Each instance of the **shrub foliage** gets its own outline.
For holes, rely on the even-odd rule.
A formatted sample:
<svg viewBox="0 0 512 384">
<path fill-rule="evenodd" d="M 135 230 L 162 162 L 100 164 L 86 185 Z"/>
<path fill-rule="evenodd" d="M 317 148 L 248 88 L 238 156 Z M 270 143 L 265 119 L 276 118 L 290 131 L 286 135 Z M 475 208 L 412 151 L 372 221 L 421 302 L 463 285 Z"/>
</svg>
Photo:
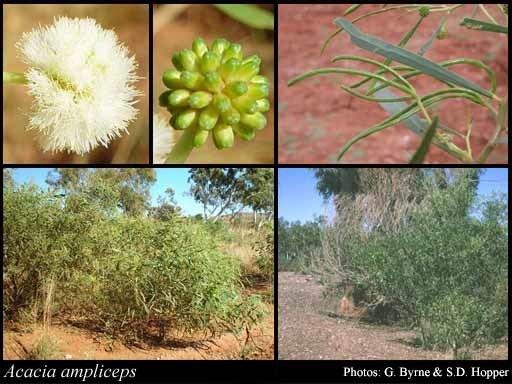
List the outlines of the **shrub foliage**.
<svg viewBox="0 0 512 384">
<path fill-rule="evenodd" d="M 366 307 L 371 320 L 390 321 L 381 317 L 391 316 L 392 320 L 416 327 L 423 346 L 429 348 L 452 349 L 456 355 L 461 348 L 471 347 L 498 340 L 507 333 L 508 304 L 508 206 L 505 197 L 496 195 L 478 199 L 476 189 L 479 172 L 471 169 L 458 170 L 446 178 L 437 171 L 374 169 L 358 171 L 358 191 L 354 193 L 339 193 L 335 195 L 337 216 L 332 223 L 323 227 L 320 234 L 310 230 L 303 230 L 303 225 L 279 226 L 279 256 L 291 253 L 297 258 L 307 258 L 302 264 L 309 264 L 311 272 L 318 274 L 332 292 L 340 298 L 340 287 L 353 287 L 354 299 L 357 305 Z M 308 243 L 317 247 L 320 236 L 323 250 L 311 253 L 313 257 L 308 257 Z M 299 237 L 291 237 L 296 231 L 305 233 Z"/>
<path fill-rule="evenodd" d="M 93 322 L 94 326 L 110 333 L 132 339 L 141 337 L 149 321 L 176 331 L 208 330 L 213 333 L 227 329 L 236 330 L 247 324 L 259 320 L 264 311 L 258 297 L 244 297 L 241 292 L 239 261 L 219 250 L 219 231 L 213 231 L 204 221 L 188 219 L 177 214 L 160 220 L 142 215 L 134 216 L 121 213 L 112 203 L 107 210 L 105 201 L 117 199 L 107 185 L 98 185 L 94 191 L 73 192 L 63 195 L 43 191 L 34 186 L 4 185 L 3 213 L 4 259 L 4 294 L 3 311 L 5 320 L 16 320 L 25 311 L 39 308 L 45 294 L 45 287 L 51 280 L 56 285 L 53 304 L 54 313 L 70 313 Z"/>
<path fill-rule="evenodd" d="M 280 217 L 278 224 L 278 266 L 280 271 L 292 271 L 303 272 L 309 269 L 312 258 L 320 249 L 322 241 L 322 223 L 323 219 L 319 218 L 315 221 L 303 223 L 297 222 L 288 222 Z"/>
</svg>

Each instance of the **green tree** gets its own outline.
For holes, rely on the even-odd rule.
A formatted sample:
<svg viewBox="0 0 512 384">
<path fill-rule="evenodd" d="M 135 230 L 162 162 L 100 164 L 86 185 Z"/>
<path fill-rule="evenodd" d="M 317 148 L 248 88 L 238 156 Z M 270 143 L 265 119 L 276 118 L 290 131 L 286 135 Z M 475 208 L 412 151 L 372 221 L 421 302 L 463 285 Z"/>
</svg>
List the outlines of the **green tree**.
<svg viewBox="0 0 512 384">
<path fill-rule="evenodd" d="M 3 185 L 4 189 L 7 187 L 11 188 L 15 186 L 15 183 L 13 175 L 14 169 L 10 168 L 4 168 L 3 171 Z"/>
<path fill-rule="evenodd" d="M 318 168 L 313 169 L 317 182 L 317 188 L 322 197 L 327 200 L 332 197 L 342 194 L 348 194 L 354 197 L 359 192 L 360 188 L 359 169 L 353 168 Z"/>
<path fill-rule="evenodd" d="M 113 178 L 113 182 L 117 182 L 120 188 L 120 198 L 122 209 L 130 216 L 140 216 L 150 208 L 150 188 L 156 181 L 156 174 L 154 169 L 150 168 L 127 168 L 125 169 L 119 169 L 117 176 Z"/>
<path fill-rule="evenodd" d="M 140 216 L 150 208 L 150 187 L 156 180 L 156 175 L 154 170 L 150 168 L 100 168 L 96 169 L 76 168 L 58 168 L 49 172 L 46 181 L 55 191 L 59 191 L 67 195 L 74 193 L 82 194 L 87 200 L 99 202 L 106 209 L 121 208 L 128 216 Z"/>
<path fill-rule="evenodd" d="M 336 196 L 343 204 L 331 230 L 324 231 L 324 248 L 318 264 L 328 266 L 323 272 L 328 282 L 354 285 L 361 304 L 369 303 L 369 315 L 380 321 L 396 319 L 395 315 L 419 328 L 424 346 L 451 348 L 455 355 L 460 348 L 500 338 L 506 330 L 507 308 L 507 257 L 508 253 L 507 206 L 504 199 L 491 198 L 478 205 L 477 192 L 481 169 L 424 169 L 420 171 L 401 169 L 365 169 L 359 171 L 359 190 L 357 198 Z M 401 212 L 408 220 L 391 230 L 379 230 L 392 214 Z M 366 224 L 361 236 L 353 232 L 361 221 Z M 408 198 L 414 198 L 412 205 L 395 211 Z M 384 313 L 394 314 L 386 319 Z M 332 239 L 325 233 L 333 233 Z"/>
<path fill-rule="evenodd" d="M 175 197 L 175 191 L 170 187 L 164 191 L 165 195 L 163 197 L 159 196 L 157 200 L 157 206 L 151 208 L 151 217 L 161 221 L 168 221 L 176 215 L 179 215 L 181 212 L 181 208 L 177 204 Z"/>
<path fill-rule="evenodd" d="M 258 229 L 266 219 L 265 221 L 272 220 L 274 208 L 274 174 L 273 169 L 267 168 L 249 168 L 245 171 L 244 178 L 246 183 L 243 200 L 243 205 L 251 208 L 254 213 L 254 222 L 257 223 L 257 214 L 260 214 L 261 218 L 258 223 Z"/>
<path fill-rule="evenodd" d="M 203 205 L 203 212 L 205 219 L 210 218 L 216 221 L 227 212 L 237 210 L 242 204 L 245 194 L 244 168 L 191 168 L 189 172 L 189 181 L 192 181 L 190 191 L 195 200 Z"/>
<path fill-rule="evenodd" d="M 322 234 L 325 224 L 325 218 L 322 216 L 318 216 L 314 220 L 303 223 L 298 221 L 294 222 L 288 222 L 283 218 L 279 218 L 278 223 L 278 264 L 279 270 L 305 271 L 309 269 L 312 260 L 315 255 L 321 251 L 322 239 Z"/>
</svg>

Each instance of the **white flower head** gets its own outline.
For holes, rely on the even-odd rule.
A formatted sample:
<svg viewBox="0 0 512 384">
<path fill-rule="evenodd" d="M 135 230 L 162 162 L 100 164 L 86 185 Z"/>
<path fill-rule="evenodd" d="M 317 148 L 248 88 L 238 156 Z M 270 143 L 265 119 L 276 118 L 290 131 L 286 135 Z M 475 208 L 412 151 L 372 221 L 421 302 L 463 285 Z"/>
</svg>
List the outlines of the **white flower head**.
<svg viewBox="0 0 512 384">
<path fill-rule="evenodd" d="M 25 75 L 28 81 L 29 92 L 35 99 L 30 118 L 29 129 L 37 130 L 41 146 L 44 151 L 61 151 L 74 152 L 81 155 L 90 151 L 101 144 L 106 147 L 111 140 L 127 132 L 127 125 L 136 118 L 137 109 L 133 107 L 140 92 L 133 87 L 138 78 L 135 74 L 137 64 L 134 57 L 129 55 L 128 49 L 119 41 L 114 31 L 103 29 L 95 20 L 88 18 L 83 19 L 60 17 L 50 26 L 35 28 L 30 33 L 25 33 L 17 44 L 22 60 L 30 66 Z"/>
<path fill-rule="evenodd" d="M 157 114 L 153 114 L 153 163 L 157 164 L 161 164 L 165 163 L 168 155 L 171 151 L 172 147 L 174 144 L 174 133 L 172 127 L 168 123 L 166 119 Z"/>
</svg>

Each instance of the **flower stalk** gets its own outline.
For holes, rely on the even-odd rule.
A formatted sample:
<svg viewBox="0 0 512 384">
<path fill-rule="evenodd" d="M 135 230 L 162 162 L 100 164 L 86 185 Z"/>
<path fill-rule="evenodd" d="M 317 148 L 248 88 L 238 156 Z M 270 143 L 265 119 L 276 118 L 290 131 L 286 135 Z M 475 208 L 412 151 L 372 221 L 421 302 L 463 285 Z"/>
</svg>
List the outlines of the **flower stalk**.
<svg viewBox="0 0 512 384">
<path fill-rule="evenodd" d="M 167 158 L 166 163 L 171 164 L 181 164 L 185 162 L 189 156 L 194 147 L 195 129 L 185 129 L 179 139 L 173 147 Z"/>
<path fill-rule="evenodd" d="M 3 74 L 3 83 L 6 84 L 24 84 L 22 85 L 28 84 L 28 82 L 24 74 L 20 73 L 12 72 L 8 72 L 4 71 Z"/>
</svg>

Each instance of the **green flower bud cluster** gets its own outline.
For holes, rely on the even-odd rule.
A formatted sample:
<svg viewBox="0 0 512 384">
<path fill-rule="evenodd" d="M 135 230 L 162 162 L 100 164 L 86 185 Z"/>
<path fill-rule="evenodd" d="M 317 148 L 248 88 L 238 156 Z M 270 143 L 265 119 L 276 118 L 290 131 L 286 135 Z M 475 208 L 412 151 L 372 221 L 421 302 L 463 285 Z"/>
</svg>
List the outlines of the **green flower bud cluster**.
<svg viewBox="0 0 512 384">
<path fill-rule="evenodd" d="M 429 7 L 424 6 L 419 8 L 419 13 L 422 18 L 426 17 L 430 14 L 430 10 Z"/>
<path fill-rule="evenodd" d="M 175 68 L 166 70 L 163 75 L 163 82 L 168 89 L 160 95 L 160 105 L 167 108 L 172 115 L 171 126 L 179 130 L 194 130 L 193 146 L 198 147 L 204 145 L 211 131 L 216 147 L 220 149 L 232 147 L 235 135 L 244 140 L 252 140 L 256 132 L 264 128 L 266 124 L 264 113 L 269 111 L 270 105 L 268 98 L 270 85 L 268 78 L 259 75 L 261 60 L 259 56 L 253 55 L 244 58 L 241 45 L 230 42 L 223 38 L 215 39 L 209 48 L 202 38 L 197 38 L 193 41 L 192 49 L 184 49 L 172 55 L 172 62 Z"/>
</svg>

